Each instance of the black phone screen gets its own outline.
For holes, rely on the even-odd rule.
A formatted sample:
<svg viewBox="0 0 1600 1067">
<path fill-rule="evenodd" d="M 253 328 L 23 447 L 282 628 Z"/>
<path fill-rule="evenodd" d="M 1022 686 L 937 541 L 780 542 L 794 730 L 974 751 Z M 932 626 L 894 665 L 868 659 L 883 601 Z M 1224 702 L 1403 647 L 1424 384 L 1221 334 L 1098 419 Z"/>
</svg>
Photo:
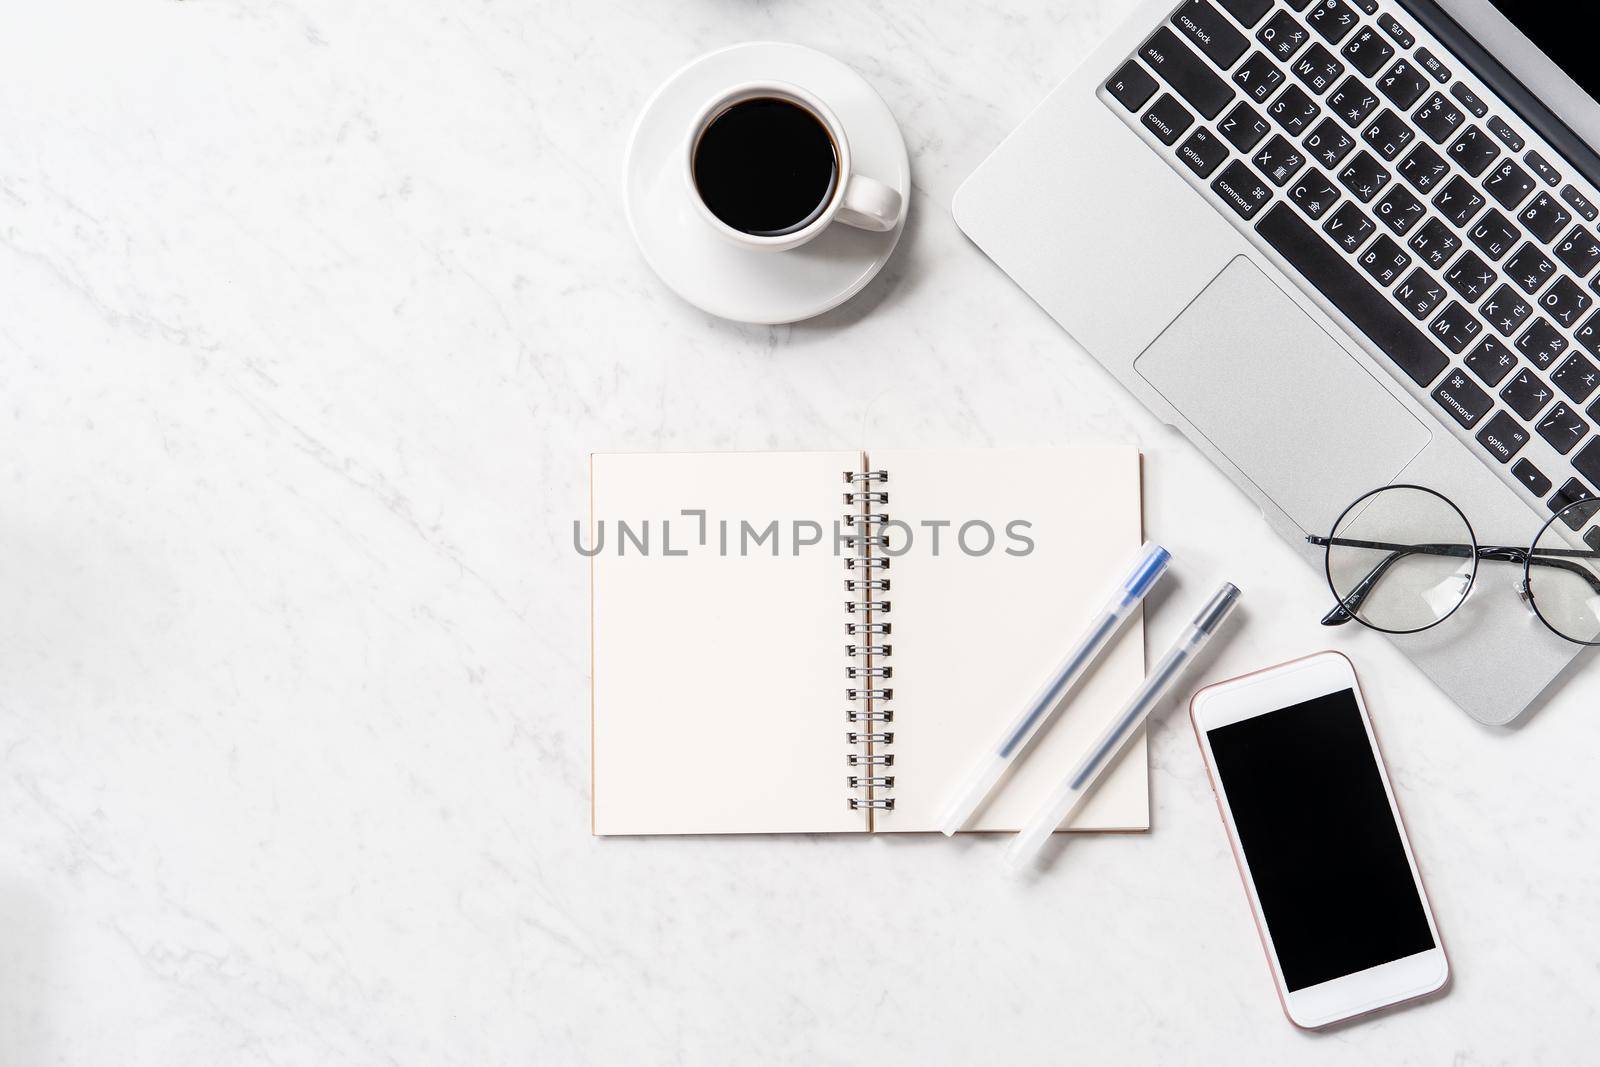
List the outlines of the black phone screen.
<svg viewBox="0 0 1600 1067">
<path fill-rule="evenodd" d="M 1428 950 L 1436 945 L 1353 691 L 1345 690 L 1207 731 L 1220 781 L 1288 989 L 1294 991 Z"/>
</svg>

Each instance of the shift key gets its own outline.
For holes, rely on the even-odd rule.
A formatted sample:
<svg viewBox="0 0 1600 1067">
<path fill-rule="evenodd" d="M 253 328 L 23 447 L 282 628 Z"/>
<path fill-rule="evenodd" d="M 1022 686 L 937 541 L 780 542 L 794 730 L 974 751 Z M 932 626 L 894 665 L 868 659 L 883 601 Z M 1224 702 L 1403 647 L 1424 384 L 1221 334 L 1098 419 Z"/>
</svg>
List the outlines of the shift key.
<svg viewBox="0 0 1600 1067">
<path fill-rule="evenodd" d="M 1193 107 L 1208 119 L 1214 118 L 1234 95 L 1229 85 L 1167 27 L 1157 30 L 1140 50 L 1139 57 Z"/>
</svg>

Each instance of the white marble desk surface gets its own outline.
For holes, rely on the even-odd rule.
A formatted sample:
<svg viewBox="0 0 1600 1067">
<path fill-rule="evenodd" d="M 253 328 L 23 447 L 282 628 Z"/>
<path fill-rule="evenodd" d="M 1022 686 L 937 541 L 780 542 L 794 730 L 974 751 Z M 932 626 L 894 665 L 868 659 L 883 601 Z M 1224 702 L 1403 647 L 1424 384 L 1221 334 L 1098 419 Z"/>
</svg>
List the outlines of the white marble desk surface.
<svg viewBox="0 0 1600 1067">
<path fill-rule="evenodd" d="M 1593 1055 L 1599 940 L 1600 675 L 1591 660 L 1519 731 L 1474 726 L 1375 635 L 1316 627 L 1323 590 L 1224 479 L 1127 396 L 959 234 L 945 209 L 962 176 L 1122 16 L 1130 1 L 826 5 L 776 0 L 270 3 L 12 4 L 0 21 L 0 599 L 0 1063 L 265 1064 L 1192 1062 L 1573 1062 Z M 1458 978 L 1443 1000 L 1320 1037 L 1295 1032 L 1280 1015 L 1186 722 L 1170 715 L 1153 738 L 1154 833 L 1075 840 L 1051 878 L 1020 889 L 1001 874 L 997 840 L 593 840 L 588 833 L 586 567 L 569 546 L 590 450 L 1043 444 L 1110 438 L 1147 450 L 1149 526 L 1185 559 L 1184 581 L 1151 612 L 1151 643 L 1165 642 L 1197 593 L 1224 575 L 1247 589 L 1248 622 L 1206 668 L 1216 678 L 1337 643 L 1365 677 Z M 757 37 L 807 42 L 856 65 L 882 92 L 905 128 L 917 186 L 912 225 L 890 270 L 848 307 L 801 327 L 755 329 L 703 317 L 665 291 L 634 252 L 619 203 L 620 161 L 634 112 L 660 79 L 700 51 Z M 729 803 L 763 755 L 730 764 Z M 1512 601 L 1508 578 L 1488 573 L 1482 594 Z"/>
</svg>

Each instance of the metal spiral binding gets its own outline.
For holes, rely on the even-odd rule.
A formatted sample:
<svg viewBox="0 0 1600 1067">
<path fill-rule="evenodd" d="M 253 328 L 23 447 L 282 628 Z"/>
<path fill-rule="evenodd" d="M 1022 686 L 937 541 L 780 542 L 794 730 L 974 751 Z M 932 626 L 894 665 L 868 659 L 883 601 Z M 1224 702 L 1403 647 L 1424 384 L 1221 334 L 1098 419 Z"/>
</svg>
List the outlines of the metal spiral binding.
<svg viewBox="0 0 1600 1067">
<path fill-rule="evenodd" d="M 839 539 L 853 553 L 845 559 L 844 591 L 861 597 L 845 601 L 847 621 L 846 678 L 853 683 L 866 678 L 865 685 L 847 687 L 846 742 L 852 749 L 846 760 L 851 768 L 873 768 L 866 774 L 851 773 L 847 778 L 848 787 L 859 794 L 849 798 L 850 809 L 893 810 L 895 799 L 885 794 L 894 787 L 894 775 L 877 771 L 894 766 L 894 755 L 884 750 L 893 743 L 894 710 L 886 706 L 894 694 L 886 682 L 893 677 L 893 668 L 885 662 L 892 654 L 891 625 L 885 618 L 892 604 L 884 595 L 890 591 L 888 537 L 884 530 L 888 520 L 887 470 L 844 471 L 844 503 L 854 509 L 844 515 L 843 524 L 851 532 Z"/>
</svg>

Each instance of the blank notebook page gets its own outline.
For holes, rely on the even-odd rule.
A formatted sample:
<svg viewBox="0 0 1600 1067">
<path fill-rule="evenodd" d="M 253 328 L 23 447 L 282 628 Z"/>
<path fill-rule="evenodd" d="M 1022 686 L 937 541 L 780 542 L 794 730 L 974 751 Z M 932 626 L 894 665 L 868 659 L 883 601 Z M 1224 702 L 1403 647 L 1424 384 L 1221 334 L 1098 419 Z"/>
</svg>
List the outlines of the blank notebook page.
<svg viewBox="0 0 1600 1067">
<path fill-rule="evenodd" d="M 866 831 L 867 814 L 847 806 L 843 566 L 831 550 L 833 525 L 843 513 L 844 470 L 860 470 L 860 451 L 808 453 L 596 454 L 591 461 L 592 516 L 607 521 L 605 549 L 592 559 L 593 831 L 598 834 L 748 833 Z M 651 520 L 651 554 L 617 552 L 613 522 Z M 741 519 L 759 531 L 774 519 L 781 523 L 779 553 L 773 556 L 769 541 L 741 557 L 737 548 Z M 790 533 L 796 519 L 815 521 L 823 532 L 822 544 L 794 555 Z M 698 544 L 698 519 L 679 514 L 684 508 L 707 511 L 707 545 Z M 672 548 L 685 556 L 663 556 L 660 523 L 671 518 Z M 718 522 L 730 522 L 730 552 L 720 553 Z"/>
<path fill-rule="evenodd" d="M 875 813 L 879 831 L 935 831 L 947 801 L 974 761 L 991 748 L 1102 606 L 1142 543 L 1139 453 L 1133 446 L 967 451 L 868 451 L 868 467 L 888 470 L 889 514 L 891 551 L 891 599 L 895 779 L 893 811 Z M 1136 613 L 1071 696 L 1049 730 L 1022 756 L 967 829 L 1018 830 L 1138 687 L 1144 672 L 1142 617 Z M 1147 755 L 1142 731 L 1121 762 L 1068 826 L 1074 829 L 1148 829 Z M 996 546 L 986 554 L 968 555 L 957 541 L 961 524 L 980 520 L 995 531 Z M 1028 555 L 1007 555 L 1023 546 L 1005 530 L 1016 519 L 1035 546 Z M 935 557 L 926 522 L 946 521 Z M 983 547 L 982 526 L 968 529 L 968 549 Z"/>
</svg>

